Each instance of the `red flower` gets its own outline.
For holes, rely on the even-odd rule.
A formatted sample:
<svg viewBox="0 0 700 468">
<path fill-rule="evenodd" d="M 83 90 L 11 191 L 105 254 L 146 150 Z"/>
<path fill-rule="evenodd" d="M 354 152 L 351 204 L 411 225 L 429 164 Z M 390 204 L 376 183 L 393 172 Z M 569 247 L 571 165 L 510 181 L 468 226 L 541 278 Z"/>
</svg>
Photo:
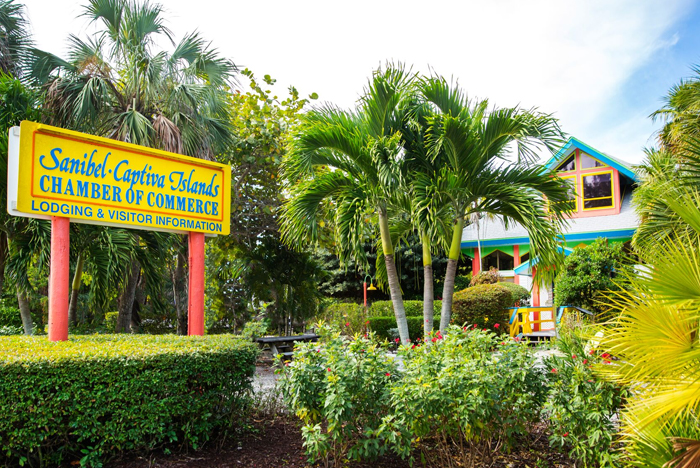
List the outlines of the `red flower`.
<svg viewBox="0 0 700 468">
<path fill-rule="evenodd" d="M 349 321 L 348 323 L 347 321 L 345 324 L 346 327 L 349 327 L 350 325 Z"/>
<path fill-rule="evenodd" d="M 494 328 L 498 329 L 500 326 L 500 324 L 499 323 L 495 323 L 494 326 Z"/>
<path fill-rule="evenodd" d="M 391 374 L 387 372 L 385 375 L 388 377 L 392 375 Z"/>
<path fill-rule="evenodd" d="M 368 320 L 364 323 L 367 325 L 371 322 Z"/>
<path fill-rule="evenodd" d="M 400 338 L 396 338 L 395 341 L 397 343 L 401 342 L 400 341 Z"/>
<path fill-rule="evenodd" d="M 326 369 L 328 370 L 326 371 L 331 372 L 331 368 L 330 367 Z"/>
<path fill-rule="evenodd" d="M 593 383 L 595 381 L 593 380 L 588 380 L 589 383 Z"/>
<path fill-rule="evenodd" d="M 572 356 L 572 359 L 576 359 L 577 357 L 574 353 Z"/>
<path fill-rule="evenodd" d="M 474 324 L 473 327 L 473 329 L 476 329 L 477 328 L 477 324 Z"/>
<path fill-rule="evenodd" d="M 610 357 L 611 356 L 607 353 L 603 353 L 602 355 L 601 353 L 601 358 L 605 359 Z"/>
<path fill-rule="evenodd" d="M 437 341 L 437 338 L 433 337 L 435 338 L 432 338 L 431 340 L 433 343 Z"/>
<path fill-rule="evenodd" d="M 594 348 L 593 350 L 592 348 L 589 352 L 589 355 L 593 355 L 595 352 Z"/>
<path fill-rule="evenodd" d="M 501 342 L 501 345 L 505 345 L 505 342 Z"/>
<path fill-rule="evenodd" d="M 552 368 L 551 372 L 554 374 L 557 374 L 558 372 L 559 371 L 555 368 Z"/>
<path fill-rule="evenodd" d="M 583 362 L 584 365 L 587 364 L 588 360 L 587 362 L 587 359 L 584 359 Z"/>
<path fill-rule="evenodd" d="M 412 345 L 411 349 L 415 349 L 416 347 L 415 343 L 414 345 Z"/>
<path fill-rule="evenodd" d="M 465 327 L 464 325 L 463 330 L 466 331 L 467 329 L 466 325 Z"/>
<path fill-rule="evenodd" d="M 570 434 L 568 432 L 564 432 L 566 433 L 562 434 L 563 437 L 566 437 Z"/>
</svg>

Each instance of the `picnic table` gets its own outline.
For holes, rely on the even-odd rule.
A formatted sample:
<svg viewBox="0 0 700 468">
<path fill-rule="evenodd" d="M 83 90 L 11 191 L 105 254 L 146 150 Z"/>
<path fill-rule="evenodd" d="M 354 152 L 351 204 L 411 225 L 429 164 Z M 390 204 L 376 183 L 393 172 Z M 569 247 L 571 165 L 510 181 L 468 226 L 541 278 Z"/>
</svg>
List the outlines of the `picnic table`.
<svg viewBox="0 0 700 468">
<path fill-rule="evenodd" d="M 288 336 L 262 337 L 255 340 L 259 345 L 260 347 L 269 346 L 273 356 L 280 354 L 285 358 L 292 358 L 294 344 L 297 342 L 316 342 L 320 336 L 318 334 L 310 333 L 312 334 L 307 334 Z"/>
</svg>

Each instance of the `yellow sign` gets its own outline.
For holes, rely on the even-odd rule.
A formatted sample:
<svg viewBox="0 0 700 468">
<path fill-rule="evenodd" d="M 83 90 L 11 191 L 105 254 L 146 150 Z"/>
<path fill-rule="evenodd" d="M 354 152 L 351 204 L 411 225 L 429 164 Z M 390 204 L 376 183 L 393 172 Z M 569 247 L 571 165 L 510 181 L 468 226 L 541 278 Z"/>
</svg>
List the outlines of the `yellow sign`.
<svg viewBox="0 0 700 468">
<path fill-rule="evenodd" d="M 19 149 L 19 162 L 16 210 L 30 215 L 67 217 L 79 222 L 178 232 L 193 231 L 215 234 L 228 234 L 230 229 L 230 194 L 231 172 L 229 166 L 158 150 L 31 122 L 23 121 L 20 126 Z"/>
</svg>

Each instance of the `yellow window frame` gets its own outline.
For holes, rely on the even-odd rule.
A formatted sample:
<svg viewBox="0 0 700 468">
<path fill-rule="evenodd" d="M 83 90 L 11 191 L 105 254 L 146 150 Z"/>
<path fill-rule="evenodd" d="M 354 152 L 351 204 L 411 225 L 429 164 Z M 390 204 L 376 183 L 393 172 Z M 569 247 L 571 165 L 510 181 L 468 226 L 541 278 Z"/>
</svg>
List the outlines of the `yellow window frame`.
<svg viewBox="0 0 700 468">
<path fill-rule="evenodd" d="M 614 178 L 614 172 L 612 169 L 606 170 L 593 172 L 580 174 L 581 200 L 581 209 L 584 211 L 590 211 L 606 209 L 615 209 L 617 204 L 616 201 L 616 196 Z M 585 198 L 583 189 L 584 185 L 583 178 L 586 177 L 596 175 L 600 175 L 602 174 L 610 174 L 611 192 L 611 196 L 590 198 Z M 603 199 L 611 199 L 612 203 L 612 206 L 597 207 L 591 208 L 585 208 L 585 201 L 597 200 L 601 200 Z"/>
<path fill-rule="evenodd" d="M 557 173 L 566 174 L 574 173 L 577 171 L 578 167 L 578 160 L 577 156 L 576 151 L 574 151 L 559 164 L 555 170 Z M 571 157 L 572 155 L 574 158 L 574 169 L 566 171 L 559 171 L 559 169 L 563 164 L 567 160 Z"/>
<path fill-rule="evenodd" d="M 603 166 L 604 167 L 609 167 L 609 165 L 587 153 L 586 153 L 582 151 L 579 154 L 579 160 L 582 160 L 583 156 L 586 156 L 592 159 Z M 596 167 L 584 168 L 581 164 L 581 169 L 582 171 L 594 169 L 598 169 Z"/>
</svg>

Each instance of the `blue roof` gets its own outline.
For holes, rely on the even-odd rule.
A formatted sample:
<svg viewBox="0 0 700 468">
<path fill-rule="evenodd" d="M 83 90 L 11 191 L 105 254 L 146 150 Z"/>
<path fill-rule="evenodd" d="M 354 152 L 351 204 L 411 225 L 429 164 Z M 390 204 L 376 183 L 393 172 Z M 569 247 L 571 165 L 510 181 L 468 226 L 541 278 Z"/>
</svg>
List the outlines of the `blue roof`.
<svg viewBox="0 0 700 468">
<path fill-rule="evenodd" d="M 537 264 L 540 258 L 536 257 L 529 260 L 514 268 L 514 274 L 526 276 L 531 276 L 531 268 Z M 566 256 L 570 255 L 574 250 L 566 247 L 558 246 L 557 249 L 559 253 L 563 253 L 565 257 Z"/>
<path fill-rule="evenodd" d="M 553 155 L 545 165 L 546 169 L 553 169 L 573 152 L 577 148 L 604 163 L 618 170 L 622 174 L 634 182 L 638 182 L 635 172 L 623 162 L 619 161 L 612 157 L 595 149 L 573 137 L 570 137 L 566 144 L 554 155 Z"/>
</svg>

